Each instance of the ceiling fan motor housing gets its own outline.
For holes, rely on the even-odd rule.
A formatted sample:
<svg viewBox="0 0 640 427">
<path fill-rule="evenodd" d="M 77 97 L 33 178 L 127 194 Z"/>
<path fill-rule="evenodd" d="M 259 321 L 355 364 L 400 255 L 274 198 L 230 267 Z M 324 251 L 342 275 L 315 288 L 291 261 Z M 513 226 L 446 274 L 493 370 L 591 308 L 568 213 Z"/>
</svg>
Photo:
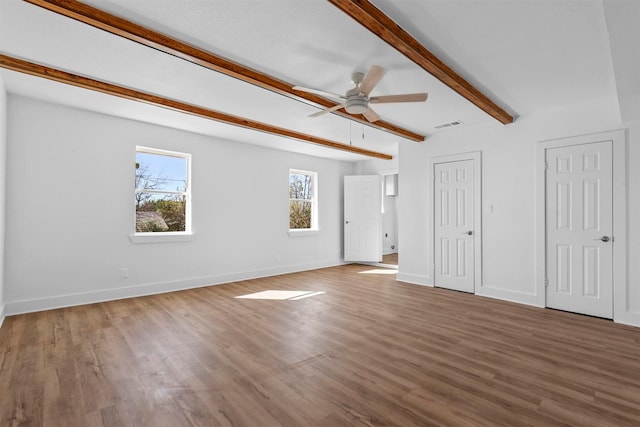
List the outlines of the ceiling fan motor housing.
<svg viewBox="0 0 640 427">
<path fill-rule="evenodd" d="M 363 73 L 359 72 L 353 72 L 351 76 L 351 82 L 357 86 L 358 85 L 363 81 L 365 75 Z"/>
</svg>

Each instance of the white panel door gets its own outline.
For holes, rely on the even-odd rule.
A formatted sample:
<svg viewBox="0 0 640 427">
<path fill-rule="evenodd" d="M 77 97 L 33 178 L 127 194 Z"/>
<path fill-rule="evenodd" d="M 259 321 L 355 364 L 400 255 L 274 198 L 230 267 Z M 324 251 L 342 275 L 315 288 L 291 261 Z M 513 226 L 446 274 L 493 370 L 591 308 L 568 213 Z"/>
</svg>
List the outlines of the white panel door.
<svg viewBox="0 0 640 427">
<path fill-rule="evenodd" d="M 382 190 L 380 176 L 376 175 L 366 176 L 345 176 L 344 181 L 344 255 L 345 261 L 355 261 L 378 262 L 382 260 L 382 223 L 381 206 Z"/>
<path fill-rule="evenodd" d="M 473 293 L 475 291 L 474 262 L 475 248 L 474 217 L 474 160 L 463 160 L 447 163 L 438 163 L 434 165 L 434 194 L 435 286 Z"/>
<path fill-rule="evenodd" d="M 550 149 L 546 149 L 547 175 L 546 179 L 547 267 L 547 282 L 546 303 L 548 307 L 612 319 L 613 313 L 613 279 L 612 165 L 612 141 L 608 141 Z"/>
</svg>

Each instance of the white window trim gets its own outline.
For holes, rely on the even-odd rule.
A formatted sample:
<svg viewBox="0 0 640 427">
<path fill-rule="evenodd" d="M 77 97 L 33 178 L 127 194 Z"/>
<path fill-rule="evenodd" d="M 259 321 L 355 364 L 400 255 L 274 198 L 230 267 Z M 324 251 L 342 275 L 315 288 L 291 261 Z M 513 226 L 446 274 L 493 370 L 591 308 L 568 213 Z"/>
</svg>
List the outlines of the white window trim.
<svg viewBox="0 0 640 427">
<path fill-rule="evenodd" d="M 130 240 L 134 243 L 138 244 L 149 243 L 162 243 L 179 242 L 192 241 L 194 237 L 193 233 L 179 232 L 148 232 L 146 233 L 136 233 L 129 236 Z"/>
<path fill-rule="evenodd" d="M 186 153 L 142 146 L 136 146 L 135 153 L 145 153 L 183 158 L 187 160 L 186 181 L 186 190 L 183 192 L 159 191 L 150 191 L 154 193 L 177 194 L 183 194 L 186 196 L 185 217 L 185 232 L 135 232 L 135 226 L 136 212 L 134 207 L 132 228 L 132 231 L 129 236 L 132 243 L 152 243 L 181 242 L 193 240 L 193 234 L 191 220 L 191 205 L 192 201 L 191 192 L 191 161 L 192 157 L 190 153 Z M 134 187 L 134 194 L 138 191 Z"/>
<path fill-rule="evenodd" d="M 318 202 L 318 172 L 290 168 L 289 171 L 288 178 L 292 173 L 297 174 L 303 174 L 312 176 L 313 193 L 311 201 L 312 203 L 311 222 L 311 228 L 301 229 L 288 229 L 288 235 L 291 237 L 295 237 L 310 236 L 319 234 Z"/>
<path fill-rule="evenodd" d="M 288 232 L 289 237 L 301 237 L 317 235 L 320 233 L 320 229 L 289 229 Z"/>
</svg>

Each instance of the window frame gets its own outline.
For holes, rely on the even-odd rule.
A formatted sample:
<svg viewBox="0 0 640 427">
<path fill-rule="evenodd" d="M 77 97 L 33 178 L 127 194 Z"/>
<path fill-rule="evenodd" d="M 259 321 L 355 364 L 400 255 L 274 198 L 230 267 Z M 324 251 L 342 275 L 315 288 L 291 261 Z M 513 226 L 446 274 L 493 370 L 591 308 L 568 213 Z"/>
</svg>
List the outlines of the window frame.
<svg viewBox="0 0 640 427">
<path fill-rule="evenodd" d="M 315 235 L 319 233 L 318 197 L 319 188 L 318 181 L 318 172 L 310 171 L 299 169 L 289 168 L 288 181 L 290 184 L 291 174 L 298 174 L 311 176 L 312 190 L 311 205 L 311 228 L 298 228 L 296 229 L 288 228 L 288 233 L 290 237 Z M 290 225 L 290 215 L 291 217 L 290 202 L 293 200 L 308 200 L 306 199 L 293 199 L 288 196 L 289 205 L 288 214 L 288 220 Z"/>
<path fill-rule="evenodd" d="M 192 155 L 188 153 L 174 151 L 144 146 L 135 146 L 136 163 L 138 153 L 174 157 L 186 160 L 186 174 L 185 191 L 149 190 L 141 190 L 134 187 L 134 195 L 141 193 L 150 193 L 164 195 L 181 195 L 185 197 L 185 231 L 179 231 L 141 232 L 136 231 L 136 211 L 134 203 L 133 222 L 133 231 L 130 235 L 131 240 L 135 243 L 179 242 L 192 240 L 193 233 L 192 228 L 191 207 L 192 203 L 191 184 L 191 165 Z"/>
</svg>

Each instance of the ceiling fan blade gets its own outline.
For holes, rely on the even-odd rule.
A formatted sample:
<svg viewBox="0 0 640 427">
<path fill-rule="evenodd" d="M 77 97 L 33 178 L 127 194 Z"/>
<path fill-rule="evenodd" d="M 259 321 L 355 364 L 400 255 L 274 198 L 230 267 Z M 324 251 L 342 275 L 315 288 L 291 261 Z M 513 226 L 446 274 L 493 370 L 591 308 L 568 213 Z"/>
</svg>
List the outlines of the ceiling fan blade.
<svg viewBox="0 0 640 427">
<path fill-rule="evenodd" d="M 380 118 L 378 114 L 370 107 L 363 113 L 363 114 L 368 121 L 370 122 L 374 122 L 379 120 Z"/>
<path fill-rule="evenodd" d="M 343 99 L 347 99 L 344 96 L 320 90 L 309 88 L 298 86 L 294 86 L 293 89 L 296 90 L 300 91 L 314 94 L 327 97 Z"/>
<path fill-rule="evenodd" d="M 344 104 L 339 104 L 325 109 L 324 109 L 310 115 L 308 116 L 311 117 L 316 117 L 332 112 L 344 107 Z"/>
<path fill-rule="evenodd" d="M 409 102 L 426 102 L 428 95 L 427 93 L 415 93 L 413 94 L 408 94 L 392 95 L 371 97 L 370 100 L 371 103 L 386 103 Z"/>
<path fill-rule="evenodd" d="M 384 76 L 386 74 L 387 70 L 384 68 L 376 65 L 372 65 L 360 84 L 359 89 L 360 93 L 364 93 L 367 96 Z"/>
</svg>

